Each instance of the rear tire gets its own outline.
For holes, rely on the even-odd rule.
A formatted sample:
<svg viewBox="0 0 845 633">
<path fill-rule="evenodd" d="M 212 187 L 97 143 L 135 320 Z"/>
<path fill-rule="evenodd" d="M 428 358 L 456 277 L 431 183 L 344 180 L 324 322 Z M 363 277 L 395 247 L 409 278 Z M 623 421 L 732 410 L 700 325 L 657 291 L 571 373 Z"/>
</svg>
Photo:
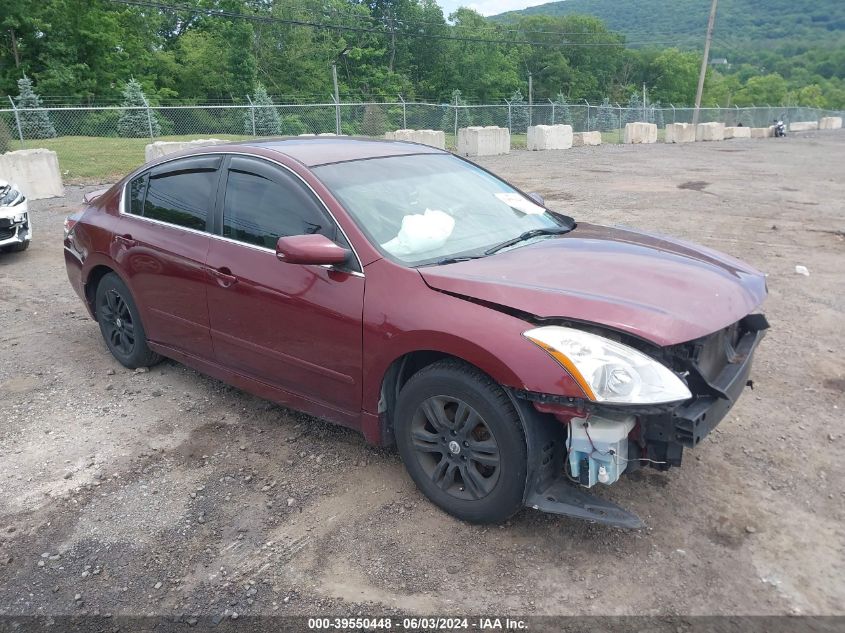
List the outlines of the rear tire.
<svg viewBox="0 0 845 633">
<path fill-rule="evenodd" d="M 476 368 L 456 360 L 442 360 L 426 367 L 410 378 L 399 394 L 394 423 L 394 429 L 400 455 L 411 477 L 422 492 L 434 503 L 448 513 L 462 520 L 478 523 L 497 523 L 505 521 L 522 508 L 527 468 L 527 449 L 522 424 L 511 402 L 500 386 Z"/>
<path fill-rule="evenodd" d="M 162 360 L 161 356 L 149 348 L 139 312 L 127 286 L 116 273 L 107 273 L 100 281 L 96 289 L 95 300 L 96 312 L 102 335 L 108 348 L 112 354 L 121 364 L 130 369 L 152 366 Z"/>
</svg>

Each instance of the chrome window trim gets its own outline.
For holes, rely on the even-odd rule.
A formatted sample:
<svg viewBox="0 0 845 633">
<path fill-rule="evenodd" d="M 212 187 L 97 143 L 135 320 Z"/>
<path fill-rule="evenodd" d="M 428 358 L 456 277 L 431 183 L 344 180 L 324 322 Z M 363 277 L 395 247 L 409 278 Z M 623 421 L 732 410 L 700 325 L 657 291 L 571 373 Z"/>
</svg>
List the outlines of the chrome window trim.
<svg viewBox="0 0 845 633">
<path fill-rule="evenodd" d="M 179 160 L 196 156 L 210 156 L 214 155 L 227 156 L 242 156 L 268 162 L 280 167 L 301 181 L 313 195 L 343 235 L 357 261 L 360 271 L 344 271 L 331 265 L 322 265 L 321 267 L 346 273 L 354 276 L 365 277 L 363 272 L 364 268 L 352 242 L 328 206 L 310 184 L 297 173 L 282 163 L 273 159 L 244 152 L 210 152 L 189 156 L 181 156 L 168 159 L 156 164 L 155 167 Z M 275 250 L 207 232 L 194 229 L 126 212 L 127 188 L 135 178 L 147 171 L 143 169 L 132 174 L 121 189 L 121 197 L 118 211 L 120 215 L 195 233 L 224 241 L 275 254 Z"/>
</svg>

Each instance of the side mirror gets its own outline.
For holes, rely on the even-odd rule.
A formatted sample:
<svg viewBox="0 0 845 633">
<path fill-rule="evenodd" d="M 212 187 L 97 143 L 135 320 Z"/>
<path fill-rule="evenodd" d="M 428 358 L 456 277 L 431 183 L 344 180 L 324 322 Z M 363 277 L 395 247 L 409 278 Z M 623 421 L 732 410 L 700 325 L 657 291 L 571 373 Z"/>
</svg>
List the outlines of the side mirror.
<svg viewBox="0 0 845 633">
<path fill-rule="evenodd" d="M 544 199 L 543 196 L 538 193 L 534 192 L 529 192 L 528 195 L 530 198 L 540 205 L 545 207 Z"/>
<path fill-rule="evenodd" d="M 349 250 L 340 246 L 322 234 L 307 234 L 294 236 L 280 237 L 277 242 L 276 249 L 276 255 L 279 260 L 285 263 L 311 265 L 333 265 L 345 262 L 351 254 Z"/>
</svg>

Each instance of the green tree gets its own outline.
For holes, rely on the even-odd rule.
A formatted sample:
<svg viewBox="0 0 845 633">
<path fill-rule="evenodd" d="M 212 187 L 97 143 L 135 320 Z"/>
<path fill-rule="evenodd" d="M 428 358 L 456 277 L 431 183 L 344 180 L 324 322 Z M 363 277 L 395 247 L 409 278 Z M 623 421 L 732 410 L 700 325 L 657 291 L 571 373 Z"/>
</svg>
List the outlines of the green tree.
<svg viewBox="0 0 845 633">
<path fill-rule="evenodd" d="M 262 84 L 258 84 L 251 99 L 253 107 L 246 113 L 244 124 L 245 130 L 247 134 L 254 134 L 258 136 L 277 136 L 281 134 L 281 121 L 276 108 L 266 89 Z"/>
<path fill-rule="evenodd" d="M 521 66 L 532 73 L 536 94 L 549 96 L 562 89 L 574 100 L 599 99 L 609 94 L 624 55 L 624 39 L 619 34 L 610 32 L 602 21 L 593 17 L 584 15 L 550 16 L 532 15 L 519 19 L 517 25 L 521 32 L 532 33 L 523 38 L 537 43 L 515 47 Z"/>
<path fill-rule="evenodd" d="M 485 18 L 475 11 L 467 8 L 460 8 L 449 16 L 456 28 L 452 31 L 463 39 L 449 41 L 448 86 L 460 88 L 465 98 L 469 96 L 481 103 L 501 103 L 501 99 L 508 95 L 522 83 L 518 71 L 518 52 L 515 46 L 508 47 L 492 40 L 500 39 L 496 27 L 491 25 Z"/>
<path fill-rule="evenodd" d="M 653 100 L 680 106 L 690 105 L 694 104 L 701 61 L 701 57 L 697 53 L 682 51 L 676 48 L 669 48 L 658 54 L 650 64 L 647 72 L 651 80 L 646 82 L 650 85 L 650 93 Z"/>
<path fill-rule="evenodd" d="M 454 132 L 456 112 L 454 108 L 457 108 L 457 128 L 463 128 L 472 125 L 470 109 L 467 106 L 467 101 L 463 98 L 461 90 L 455 89 L 452 92 L 449 102 L 450 107 L 446 108 L 442 117 L 440 129 Z"/>
<path fill-rule="evenodd" d="M 599 130 L 605 132 L 616 130 L 619 126 L 619 122 L 616 111 L 607 98 L 605 98 L 599 108 L 598 113 L 597 125 Z"/>
<path fill-rule="evenodd" d="M 559 91 L 554 101 L 555 107 L 555 123 L 558 123 L 572 125 L 572 118 L 570 109 L 566 97 L 562 92 Z"/>
<path fill-rule="evenodd" d="M 20 110 L 17 114 L 19 118 L 20 125 L 23 136 L 28 139 L 56 138 L 56 132 L 47 110 L 43 109 L 43 105 L 39 96 L 34 92 L 31 80 L 25 76 L 17 82 L 19 93 L 16 99 L 16 107 Z"/>
<path fill-rule="evenodd" d="M 812 84 L 800 88 L 792 93 L 794 103 L 801 106 L 823 108 L 825 104 L 825 101 L 822 89 L 818 84 Z"/>
<path fill-rule="evenodd" d="M 656 124 L 659 129 L 665 127 L 665 120 L 664 116 L 663 107 L 660 102 L 655 102 L 648 111 L 649 113 L 649 122 Z"/>
<path fill-rule="evenodd" d="M 367 136 L 378 137 L 383 136 L 387 129 L 387 121 L 382 106 L 373 104 L 365 106 L 360 130 L 363 135 Z"/>
<path fill-rule="evenodd" d="M 0 156 L 11 149 L 12 142 L 12 138 L 9 127 L 4 117 L 0 117 Z"/>
<path fill-rule="evenodd" d="M 517 89 L 511 95 L 509 99 L 510 118 L 509 125 L 512 133 L 525 133 L 527 129 L 529 121 L 529 114 L 528 107 L 522 94 L 521 90 Z"/>
<path fill-rule="evenodd" d="M 136 79 L 132 78 L 124 85 L 122 109 L 117 125 L 119 136 L 128 138 L 153 137 L 161 135 L 161 127 L 157 118 L 151 114 L 147 108 L 148 105 L 141 84 Z"/>
<path fill-rule="evenodd" d="M 640 93 L 636 91 L 631 92 L 626 106 L 625 117 L 625 122 L 646 122 L 647 116 L 644 117 L 643 108 L 643 102 Z"/>
<path fill-rule="evenodd" d="M 735 104 L 739 106 L 762 105 L 780 106 L 784 104 L 787 94 L 787 84 L 783 77 L 775 72 L 767 75 L 751 77 L 746 81 L 744 86 L 738 91 L 735 97 Z"/>
</svg>

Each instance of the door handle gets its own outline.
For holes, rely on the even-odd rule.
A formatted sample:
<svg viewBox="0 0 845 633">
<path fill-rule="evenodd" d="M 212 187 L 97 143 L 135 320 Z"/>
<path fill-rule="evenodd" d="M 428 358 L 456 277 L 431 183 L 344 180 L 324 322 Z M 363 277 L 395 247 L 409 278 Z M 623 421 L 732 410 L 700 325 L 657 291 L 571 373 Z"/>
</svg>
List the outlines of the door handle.
<svg viewBox="0 0 845 633">
<path fill-rule="evenodd" d="M 215 278 L 218 284 L 223 288 L 227 288 L 237 283 L 237 277 L 231 273 L 231 270 L 226 267 L 222 267 L 218 269 L 209 268 L 210 272 Z"/>
<path fill-rule="evenodd" d="M 134 247 L 137 243 L 130 234 L 126 234 L 122 235 L 117 235 L 114 237 L 114 241 L 128 248 Z"/>
</svg>

